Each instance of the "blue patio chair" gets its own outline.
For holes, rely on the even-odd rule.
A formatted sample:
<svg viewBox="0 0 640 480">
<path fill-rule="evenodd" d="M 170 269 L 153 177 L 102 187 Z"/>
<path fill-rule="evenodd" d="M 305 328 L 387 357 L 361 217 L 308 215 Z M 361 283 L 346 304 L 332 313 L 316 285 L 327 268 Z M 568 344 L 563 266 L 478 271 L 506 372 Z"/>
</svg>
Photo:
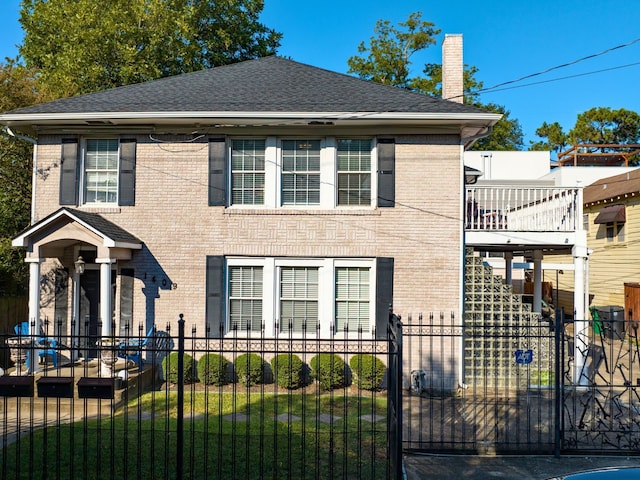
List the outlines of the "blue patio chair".
<svg viewBox="0 0 640 480">
<path fill-rule="evenodd" d="M 144 363 L 142 357 L 142 351 L 148 344 L 152 340 L 154 332 L 154 327 L 151 327 L 144 338 L 128 338 L 118 344 L 118 357 L 133 361 L 137 364 L 140 372 L 143 370 Z"/>
<path fill-rule="evenodd" d="M 48 355 L 52 357 L 53 366 L 57 368 L 58 362 L 57 363 L 58 345 L 57 340 L 45 336 L 42 327 L 40 333 L 35 340 L 35 345 L 39 357 L 44 358 Z M 23 322 L 14 326 L 14 332 L 21 337 L 29 337 L 29 322 Z M 32 369 L 30 357 L 31 353 L 30 349 L 27 349 L 26 362 L 30 370 Z"/>
</svg>

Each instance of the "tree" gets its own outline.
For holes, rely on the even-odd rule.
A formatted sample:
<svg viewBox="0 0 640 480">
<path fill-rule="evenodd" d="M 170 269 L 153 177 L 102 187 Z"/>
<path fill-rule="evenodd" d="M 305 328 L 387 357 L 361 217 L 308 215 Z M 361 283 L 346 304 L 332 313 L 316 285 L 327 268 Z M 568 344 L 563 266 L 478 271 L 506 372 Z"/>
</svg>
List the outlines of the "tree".
<svg viewBox="0 0 640 480">
<path fill-rule="evenodd" d="M 544 122 L 534 133 L 543 140 L 535 142 L 530 142 L 530 150 L 550 150 L 557 153 L 566 149 L 569 145 L 586 144 L 607 145 L 611 144 L 618 145 L 640 144 L 640 115 L 635 112 L 621 108 L 616 110 L 606 107 L 594 107 L 577 115 L 575 124 L 569 132 L 565 133 L 562 126 L 557 122 L 551 123 Z M 613 150 L 607 147 L 595 147 L 588 150 L 605 152 Z"/>
<path fill-rule="evenodd" d="M 472 150 L 504 151 L 519 150 L 524 149 L 524 142 L 522 129 L 518 120 L 510 117 L 510 111 L 503 106 L 494 103 L 482 104 L 478 103 L 474 105 L 491 112 L 502 114 L 502 118 L 494 125 L 491 134 L 476 141 L 472 146 Z"/>
<path fill-rule="evenodd" d="M 358 48 L 359 55 L 348 58 L 348 73 L 354 73 L 361 78 L 399 87 L 438 97 L 442 96 L 442 64 L 430 63 L 425 65 L 421 76 L 410 77 L 411 55 L 436 43 L 435 36 L 441 32 L 433 23 L 422 20 L 420 11 L 409 15 L 407 21 L 398 23 L 400 28 L 393 27 L 388 20 L 378 20 L 368 46 L 363 41 Z M 472 92 L 482 89 L 483 83 L 475 78 L 478 69 L 474 66 L 465 65 L 463 83 L 465 103 L 496 113 L 502 113 L 503 117 L 494 127 L 491 135 L 476 142 L 472 148 L 491 150 L 520 150 L 524 145 L 522 130 L 518 120 L 510 117 L 510 113 L 505 107 L 491 103 L 483 104 L 476 99 Z"/>
<path fill-rule="evenodd" d="M 569 140 L 568 136 L 564 131 L 562 126 L 557 122 L 550 124 L 545 122 L 534 132 L 537 136 L 545 140 L 534 142 L 530 142 L 530 150 L 539 151 L 544 151 L 548 150 L 557 153 L 563 150 L 567 147 Z"/>
<path fill-rule="evenodd" d="M 24 251 L 12 248 L 11 239 L 30 223 L 30 212 L 32 167 L 32 145 L 16 139 L 3 130 L 0 134 L 0 296 L 13 296 L 25 294 L 27 290 L 28 270 L 24 260 Z M 38 90 L 34 71 L 9 60 L 4 64 L 0 64 L 0 112 L 34 104 L 47 99 L 46 95 Z"/>
<path fill-rule="evenodd" d="M 41 80 L 59 97 L 85 93 L 241 61 L 274 54 L 280 42 L 281 34 L 259 23 L 259 16 L 263 8 L 263 0 L 111 0 L 105 3 L 92 0 L 23 0 L 20 20 L 26 36 L 19 52 L 28 66 L 40 70 Z"/>
<path fill-rule="evenodd" d="M 601 144 L 638 144 L 640 139 L 640 116 L 635 112 L 622 108 L 615 110 L 605 107 L 597 107 L 586 111 L 578 115 L 574 126 L 569 133 L 569 139 L 572 144 L 586 143 Z"/>
<path fill-rule="evenodd" d="M 410 14 L 406 22 L 400 22 L 399 26 L 404 27 L 407 31 L 393 27 L 388 20 L 379 20 L 374 28 L 374 35 L 367 46 L 363 40 L 357 49 L 360 55 L 368 53 L 367 57 L 359 56 L 352 56 L 347 61 L 349 68 L 348 73 L 356 73 L 360 78 L 384 84 L 398 86 L 404 88 L 410 88 L 412 81 L 409 77 L 410 58 L 415 53 L 436 43 L 435 35 L 440 33 L 433 23 L 421 20 L 421 11 Z"/>
</svg>

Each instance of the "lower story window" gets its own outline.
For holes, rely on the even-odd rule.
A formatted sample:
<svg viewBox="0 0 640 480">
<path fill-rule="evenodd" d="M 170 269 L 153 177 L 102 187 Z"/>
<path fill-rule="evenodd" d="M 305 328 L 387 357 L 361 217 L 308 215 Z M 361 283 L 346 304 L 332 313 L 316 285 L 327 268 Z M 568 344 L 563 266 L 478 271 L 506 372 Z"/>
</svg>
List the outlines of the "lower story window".
<svg viewBox="0 0 640 480">
<path fill-rule="evenodd" d="M 336 331 L 363 332 L 367 332 L 370 324 L 370 269 L 362 267 L 340 267 L 335 270 L 336 294 L 335 314 L 336 324 Z"/>
<path fill-rule="evenodd" d="M 292 332 L 304 334 L 315 334 L 318 324 L 318 267 L 280 267 L 280 331 L 285 332 Z"/>
<path fill-rule="evenodd" d="M 259 266 L 233 266 L 229 268 L 229 308 L 230 330 L 247 331 L 259 332 L 262 326 L 263 269 Z"/>
<path fill-rule="evenodd" d="M 375 297 L 376 259 L 333 259 L 266 258 L 228 257 L 226 261 L 227 321 L 225 331 L 234 332 L 262 333 L 266 336 L 327 337 L 335 335 L 369 335 L 375 327 Z"/>
</svg>

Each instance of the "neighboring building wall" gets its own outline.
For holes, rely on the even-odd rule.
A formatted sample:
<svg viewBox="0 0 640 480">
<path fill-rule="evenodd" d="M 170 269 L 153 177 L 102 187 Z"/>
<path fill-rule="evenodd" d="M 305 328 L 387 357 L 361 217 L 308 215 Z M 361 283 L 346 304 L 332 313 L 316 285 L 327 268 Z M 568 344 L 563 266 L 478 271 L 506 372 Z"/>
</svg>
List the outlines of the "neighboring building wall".
<svg viewBox="0 0 640 480">
<path fill-rule="evenodd" d="M 162 142 L 153 141 L 146 135 L 126 135 L 137 138 L 135 206 L 111 207 L 87 210 L 99 213 L 136 236 L 144 243 L 143 251 L 134 252 L 132 261 L 118 263 L 115 267 L 135 269 L 133 316 L 134 324 L 143 323 L 151 316 L 159 326 L 175 321 L 179 313 L 183 313 L 188 323 L 204 329 L 205 315 L 205 263 L 207 255 L 314 257 L 394 257 L 394 310 L 402 315 L 433 311 L 455 312 L 459 317 L 461 252 L 460 148 L 458 136 L 410 135 L 396 137 L 395 190 L 396 207 L 349 210 L 238 209 L 208 206 L 208 138 L 195 142 L 185 142 L 192 138 L 162 136 Z M 41 137 L 37 163 L 35 221 L 60 208 L 58 201 L 61 151 L 60 136 Z M 45 306 L 42 315 L 52 315 Z"/>
<path fill-rule="evenodd" d="M 566 187 L 581 186 L 585 187 L 601 179 L 635 170 L 638 167 L 577 167 L 570 166 L 566 167 L 559 167 L 554 169 L 546 175 L 540 178 L 540 180 L 552 180 L 556 186 L 562 186 Z"/>
<path fill-rule="evenodd" d="M 522 151 L 468 151 L 464 153 L 464 165 L 480 170 L 484 174 L 479 177 L 479 181 L 499 181 L 503 180 L 507 183 L 516 182 L 522 180 L 537 180 L 550 172 L 550 152 L 540 151 L 520 152 Z"/>
<path fill-rule="evenodd" d="M 606 224 L 597 225 L 594 221 L 602 209 L 610 203 L 584 209 L 584 215 L 589 217 L 585 224 L 588 228 L 587 233 L 587 245 L 592 252 L 589 258 L 589 306 L 605 306 L 612 305 L 625 307 L 624 284 L 631 282 L 640 282 L 640 268 L 637 260 L 640 256 L 640 244 L 637 240 L 640 235 L 640 204 L 635 200 L 626 202 L 615 202 L 615 204 L 626 204 L 626 220 L 622 228 L 613 240 L 609 241 L 606 237 Z M 559 307 L 564 307 L 566 312 L 572 314 L 573 310 L 573 300 L 574 280 L 572 271 L 567 271 L 558 276 L 559 281 L 558 288 L 560 295 Z M 570 264 L 574 261 L 570 255 L 553 257 L 553 262 Z M 555 282 L 555 272 L 546 271 L 544 280 Z"/>
</svg>

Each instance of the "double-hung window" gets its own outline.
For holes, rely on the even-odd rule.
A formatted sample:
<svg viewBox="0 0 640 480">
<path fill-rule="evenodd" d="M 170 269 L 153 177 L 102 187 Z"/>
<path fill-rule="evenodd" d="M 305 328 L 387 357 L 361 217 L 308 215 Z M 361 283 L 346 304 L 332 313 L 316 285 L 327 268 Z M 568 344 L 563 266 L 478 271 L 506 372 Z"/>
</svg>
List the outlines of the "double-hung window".
<svg viewBox="0 0 640 480">
<path fill-rule="evenodd" d="M 282 205 L 320 205 L 320 159 L 321 155 L 320 140 L 283 140 L 281 149 L 282 153 L 281 198 Z"/>
<path fill-rule="evenodd" d="M 265 139 L 238 139 L 232 141 L 231 152 L 231 203 L 235 205 L 263 205 L 265 200 Z"/>
<path fill-rule="evenodd" d="M 84 203 L 110 203 L 117 204 L 118 198 L 118 176 L 119 142 L 117 139 L 88 139 L 86 142 L 84 164 Z"/>
<path fill-rule="evenodd" d="M 371 269 L 366 267 L 336 267 L 335 272 L 335 323 L 336 331 L 341 332 L 357 332 L 359 331 L 368 332 L 371 321 L 371 290 L 370 285 Z"/>
<path fill-rule="evenodd" d="M 59 204 L 76 206 L 85 204 L 91 206 L 135 206 L 136 149 L 136 139 L 96 138 L 81 139 L 74 137 L 72 138 L 63 138 L 61 144 L 61 156 Z"/>
<path fill-rule="evenodd" d="M 222 192 L 228 187 L 227 201 L 229 206 L 248 207 L 260 206 L 271 209 L 296 207 L 328 209 L 338 208 L 373 207 L 380 192 L 379 184 L 380 172 L 375 175 L 378 161 L 385 161 L 384 177 L 393 176 L 393 161 L 389 165 L 388 151 L 393 149 L 393 144 L 384 144 L 386 154 L 380 160 L 377 146 L 372 138 L 288 138 L 267 137 L 250 139 L 234 138 L 228 141 L 228 183 L 224 186 L 217 183 L 225 170 L 223 156 L 224 149 L 218 149 L 219 142 L 210 143 L 215 152 L 212 157 L 212 179 L 211 191 Z M 385 199 L 393 198 L 393 193 L 383 192 Z M 385 179 L 387 190 L 393 182 Z M 222 205 L 218 199 L 210 205 Z"/>
<path fill-rule="evenodd" d="M 318 324 L 319 267 L 300 267 L 282 266 L 280 270 L 280 331 L 301 334 L 315 334 Z"/>
<path fill-rule="evenodd" d="M 263 317 L 262 313 L 263 303 L 263 266 L 248 266 L 238 265 L 229 267 L 229 325 L 231 330 L 261 332 Z"/>
<path fill-rule="evenodd" d="M 328 338 L 337 335 L 371 335 L 376 324 L 376 275 L 378 271 L 376 259 L 319 258 L 229 257 L 226 261 L 226 324 L 224 331 L 232 334 L 244 332 L 249 335 L 259 334 L 268 337 Z M 211 289 L 212 279 L 208 287 L 208 295 L 216 295 Z"/>
<path fill-rule="evenodd" d="M 338 139 L 337 144 L 337 180 L 338 184 L 337 193 L 337 204 L 340 206 L 367 206 L 371 205 L 371 169 L 372 165 L 371 158 L 371 140 L 357 139 Z"/>
</svg>

